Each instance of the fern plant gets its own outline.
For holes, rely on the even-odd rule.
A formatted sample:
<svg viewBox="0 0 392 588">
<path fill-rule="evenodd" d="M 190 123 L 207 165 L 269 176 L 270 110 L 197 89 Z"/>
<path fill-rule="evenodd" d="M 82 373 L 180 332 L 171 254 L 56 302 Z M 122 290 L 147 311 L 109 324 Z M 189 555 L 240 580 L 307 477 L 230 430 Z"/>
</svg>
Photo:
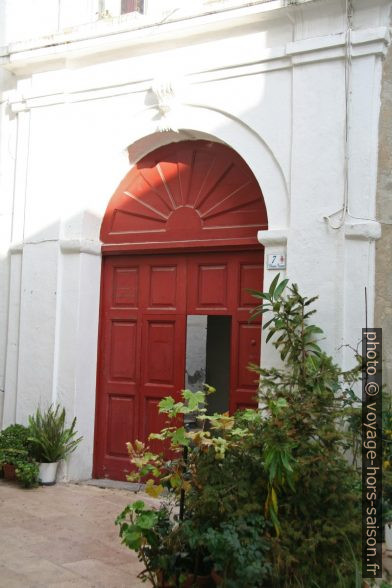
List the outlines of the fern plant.
<svg viewBox="0 0 392 588">
<path fill-rule="evenodd" d="M 75 450 L 82 437 L 76 438 L 77 433 L 75 429 L 76 421 L 76 416 L 73 420 L 70 427 L 66 427 L 65 419 L 66 415 L 65 410 L 58 405 L 56 407 L 50 406 L 43 414 L 39 408 L 33 416 L 29 416 L 29 421 L 30 435 L 29 440 L 31 444 L 33 452 L 37 461 L 43 463 L 52 463 L 64 459 Z"/>
</svg>

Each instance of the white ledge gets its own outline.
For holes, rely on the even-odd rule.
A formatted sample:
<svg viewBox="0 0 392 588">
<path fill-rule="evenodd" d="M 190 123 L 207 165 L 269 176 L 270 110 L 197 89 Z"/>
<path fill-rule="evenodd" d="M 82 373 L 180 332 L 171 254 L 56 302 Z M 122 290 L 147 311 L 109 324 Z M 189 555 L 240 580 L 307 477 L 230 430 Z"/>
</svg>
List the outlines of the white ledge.
<svg viewBox="0 0 392 588">
<path fill-rule="evenodd" d="M 227 7 L 221 5 L 205 6 L 202 12 L 177 11 L 163 20 L 150 17 L 146 15 L 124 22 L 114 20 L 100 21 L 79 27 L 67 32 L 61 32 L 26 41 L 13 42 L 7 47 L 0 47 L 0 59 L 4 67 L 11 71 L 16 71 L 20 68 L 38 69 L 44 64 L 54 60 L 76 59 L 122 48 L 136 46 L 143 46 L 186 38 L 192 35 L 205 35 L 215 31 L 268 18 L 283 17 L 292 13 L 292 4 L 284 0 L 272 0 L 268 3 L 258 0 L 241 5 Z M 337 33 L 289 42 L 284 48 L 285 55 L 292 58 L 292 64 L 309 60 L 336 58 L 344 57 L 345 33 Z M 372 53 L 376 54 L 385 53 L 389 40 L 388 26 L 355 30 L 352 35 L 353 57 Z M 297 0 L 296 4 L 305 4 L 315 0 Z"/>
<path fill-rule="evenodd" d="M 265 246 L 273 246 L 275 245 L 286 246 L 287 242 L 287 235 L 288 231 L 284 229 L 272 229 L 270 230 L 262 230 L 258 231 L 257 236 L 259 243 Z"/>
<path fill-rule="evenodd" d="M 375 221 L 369 221 L 365 222 L 345 222 L 345 237 L 348 239 L 369 241 L 374 240 L 378 240 L 381 236 L 381 226 L 379 222 Z"/>
<path fill-rule="evenodd" d="M 39 245 L 50 242 L 53 243 L 58 242 L 60 249 L 63 254 L 78 254 L 82 253 L 101 256 L 101 242 L 97 241 L 81 239 L 63 239 L 59 241 L 55 239 L 42 240 L 44 241 L 31 242 L 15 243 L 11 244 L 9 250 L 11 254 L 22 254 L 25 245 Z"/>
<path fill-rule="evenodd" d="M 9 250 L 11 254 L 22 254 L 23 252 L 23 243 L 12 243 L 10 246 Z"/>
<path fill-rule="evenodd" d="M 60 241 L 60 249 L 63 254 L 76 254 L 83 253 L 93 255 L 101 255 L 101 242 L 97 241 L 78 239 L 64 239 Z"/>
<path fill-rule="evenodd" d="M 287 54 L 292 55 L 331 49 L 331 48 L 344 47 L 346 43 L 346 37 L 345 33 L 339 33 L 289 42 L 287 45 Z M 353 46 L 368 44 L 376 44 L 381 42 L 387 47 L 390 37 L 389 29 L 386 27 L 371 28 L 358 30 L 352 32 L 351 42 Z"/>
<path fill-rule="evenodd" d="M 124 21 L 116 18 L 99 20 L 85 25 L 77 26 L 69 31 L 62 31 L 32 39 L 10 43 L 7 48 L 2 48 L 2 57 L 6 62 L 7 69 L 12 70 L 30 63 L 62 59 L 68 56 L 79 57 L 116 49 L 127 46 L 166 41 L 202 33 L 251 22 L 256 18 L 274 18 L 277 10 L 287 9 L 287 0 L 271 0 L 267 2 L 259 0 L 242 4 L 223 7 L 220 3 L 212 6 L 205 5 L 203 10 L 176 10 L 162 19 L 162 15 L 140 15 L 136 18 Z M 315 0 L 299 0 L 302 5 Z"/>
</svg>

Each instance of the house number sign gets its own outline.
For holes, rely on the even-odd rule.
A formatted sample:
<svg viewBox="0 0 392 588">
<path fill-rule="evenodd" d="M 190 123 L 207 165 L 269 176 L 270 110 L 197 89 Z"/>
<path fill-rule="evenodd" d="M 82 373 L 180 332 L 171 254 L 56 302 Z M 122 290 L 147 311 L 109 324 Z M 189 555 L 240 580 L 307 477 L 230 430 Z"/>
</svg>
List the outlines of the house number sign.
<svg viewBox="0 0 392 588">
<path fill-rule="evenodd" d="M 267 263 L 267 268 L 270 269 L 285 269 L 286 267 L 286 256 L 283 254 L 278 253 L 280 254 L 268 254 Z"/>
</svg>

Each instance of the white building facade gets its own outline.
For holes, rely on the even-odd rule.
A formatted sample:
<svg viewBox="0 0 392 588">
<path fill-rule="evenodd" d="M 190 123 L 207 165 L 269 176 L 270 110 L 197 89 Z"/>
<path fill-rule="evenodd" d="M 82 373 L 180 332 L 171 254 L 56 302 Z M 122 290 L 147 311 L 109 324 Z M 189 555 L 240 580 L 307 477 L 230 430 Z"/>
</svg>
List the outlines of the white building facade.
<svg viewBox="0 0 392 588">
<path fill-rule="evenodd" d="M 64 473 L 71 480 L 91 477 L 93 460 L 102 254 L 100 235 L 102 221 L 115 188 L 139 160 L 158 147 L 180 141 L 203 140 L 227 145 L 245 160 L 262 190 L 269 224 L 254 233 L 264 251 L 264 289 L 279 271 L 298 284 L 305 294 L 319 294 L 317 320 L 326 333 L 325 348 L 348 368 L 353 354 L 345 345 L 358 346 L 366 315 L 369 326 L 373 324 L 375 292 L 375 241 L 381 237 L 381 226 L 376 217 L 378 130 L 383 60 L 388 49 L 391 2 L 384 0 L 299 0 L 245 1 L 237 0 L 146 1 L 143 6 L 111 1 L 83 0 L 0 0 L 0 425 L 22 422 L 38 407 L 59 401 L 78 422 L 78 432 L 85 438 Z M 284 255 L 285 269 L 268 269 L 269 254 Z M 273 349 L 262 343 L 262 362 L 266 365 L 275 361 Z"/>
</svg>

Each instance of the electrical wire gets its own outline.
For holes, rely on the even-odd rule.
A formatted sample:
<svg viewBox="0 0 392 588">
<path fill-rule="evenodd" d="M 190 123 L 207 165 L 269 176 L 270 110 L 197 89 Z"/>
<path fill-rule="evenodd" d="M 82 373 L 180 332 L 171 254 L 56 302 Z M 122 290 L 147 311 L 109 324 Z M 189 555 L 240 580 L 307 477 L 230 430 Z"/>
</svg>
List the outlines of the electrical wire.
<svg viewBox="0 0 392 588">
<path fill-rule="evenodd" d="M 392 225 L 392 221 L 381 221 L 377 219 L 353 215 L 350 211 L 349 204 L 349 150 L 350 128 L 350 107 L 351 85 L 352 57 L 352 44 L 353 14 L 353 9 L 352 0 L 346 0 L 346 23 L 345 46 L 345 122 L 344 145 L 344 182 L 343 205 L 340 209 L 324 218 L 332 229 L 337 230 L 343 227 L 347 217 L 358 220 L 377 222 L 383 225 Z M 339 221 L 336 225 L 332 223 L 331 218 L 341 212 Z"/>
<path fill-rule="evenodd" d="M 346 0 L 346 21 L 345 44 L 345 113 L 344 146 L 344 177 L 343 204 L 342 208 L 324 218 L 332 229 L 337 230 L 341 228 L 344 224 L 349 211 L 348 201 L 349 191 L 349 149 L 350 127 L 350 107 L 351 85 L 352 45 L 351 41 L 353 9 L 351 0 Z M 341 212 L 340 220 L 336 226 L 331 221 L 331 217 Z"/>
</svg>

